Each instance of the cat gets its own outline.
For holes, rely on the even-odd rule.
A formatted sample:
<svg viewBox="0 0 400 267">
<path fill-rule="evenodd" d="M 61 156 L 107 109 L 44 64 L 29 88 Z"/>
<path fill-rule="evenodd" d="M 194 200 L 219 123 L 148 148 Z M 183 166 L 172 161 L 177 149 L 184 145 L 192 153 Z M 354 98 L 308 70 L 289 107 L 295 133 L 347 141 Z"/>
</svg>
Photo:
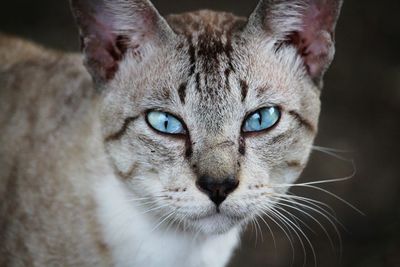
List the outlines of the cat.
<svg viewBox="0 0 400 267">
<path fill-rule="evenodd" d="M 80 55 L 58 52 L 6 35 L 0 36 L 0 266 L 186 266 L 222 267 L 226 265 L 238 244 L 241 232 L 249 221 L 268 212 L 277 200 L 299 176 L 308 160 L 313 141 L 317 133 L 323 77 L 334 56 L 334 30 L 343 2 L 339 0 L 261 0 L 248 19 L 228 13 L 206 10 L 162 17 L 148 0 L 71 0 L 71 7 L 80 32 L 84 64 Z"/>
</svg>

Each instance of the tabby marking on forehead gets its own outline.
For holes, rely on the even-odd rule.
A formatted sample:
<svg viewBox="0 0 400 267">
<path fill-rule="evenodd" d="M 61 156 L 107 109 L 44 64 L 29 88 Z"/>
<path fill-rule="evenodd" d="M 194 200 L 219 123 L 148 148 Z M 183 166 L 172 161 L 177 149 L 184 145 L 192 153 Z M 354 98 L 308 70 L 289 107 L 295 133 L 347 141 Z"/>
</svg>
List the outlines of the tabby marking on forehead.
<svg viewBox="0 0 400 267">
<path fill-rule="evenodd" d="M 194 77 L 195 85 L 196 90 L 206 98 L 211 97 L 219 99 L 225 95 L 220 90 L 231 91 L 230 82 L 231 73 L 235 72 L 232 62 L 232 55 L 233 49 L 232 42 L 233 34 L 241 27 L 245 24 L 246 19 L 237 17 L 230 13 L 217 12 L 206 10 L 169 16 L 167 19 L 173 29 L 177 34 L 185 36 L 186 42 L 181 44 L 178 49 L 186 49 L 189 59 L 190 69 L 188 75 L 188 81 Z M 178 93 L 181 101 L 184 105 L 188 82 L 185 82 L 178 87 Z M 246 90 L 241 91 L 245 99 Z"/>
<path fill-rule="evenodd" d="M 150 0 L 70 0 L 81 38 L 85 70 L 80 55 L 53 52 L 22 41 L 0 36 L 0 226 L 0 262 L 14 266 L 27 261 L 38 266 L 52 265 L 55 261 L 62 266 L 171 267 L 224 267 L 239 242 L 239 234 L 244 226 L 256 218 L 274 211 L 274 205 L 297 179 L 307 163 L 317 131 L 322 79 L 334 56 L 334 29 L 341 5 L 341 0 L 262 0 L 247 19 L 228 13 L 206 10 L 162 17 Z"/>
</svg>

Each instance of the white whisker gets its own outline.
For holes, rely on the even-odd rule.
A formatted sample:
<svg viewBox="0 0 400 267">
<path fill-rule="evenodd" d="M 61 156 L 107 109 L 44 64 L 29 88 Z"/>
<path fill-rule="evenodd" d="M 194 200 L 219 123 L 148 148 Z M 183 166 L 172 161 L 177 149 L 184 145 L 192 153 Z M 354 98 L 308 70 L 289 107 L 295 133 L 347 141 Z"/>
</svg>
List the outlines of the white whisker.
<svg viewBox="0 0 400 267">
<path fill-rule="evenodd" d="M 335 198 L 348 206 L 360 214 L 364 216 L 365 216 L 365 214 L 353 205 L 348 202 L 342 198 L 331 192 L 325 189 L 318 187 L 310 185 L 303 184 L 299 184 L 297 185 L 293 185 L 299 187 L 304 187 L 313 189 L 318 190 L 327 194 Z"/>
<path fill-rule="evenodd" d="M 146 214 L 150 212 L 154 211 L 170 206 L 169 204 L 165 204 L 163 205 L 157 206 L 153 208 L 147 210 L 141 213 L 142 214 Z"/>
<path fill-rule="evenodd" d="M 275 208 L 276 208 L 282 211 L 282 212 L 286 212 L 292 219 L 295 224 L 299 227 L 301 226 L 296 222 L 300 222 L 303 225 L 310 231 L 314 234 L 315 234 L 315 232 L 310 226 L 297 216 L 291 213 L 287 210 L 282 207 L 289 207 L 299 211 L 301 211 L 301 209 L 283 204 L 284 203 L 277 202 L 275 203 L 274 201 Z"/>
<path fill-rule="evenodd" d="M 274 185 L 271 187 L 287 187 L 304 185 L 308 185 L 325 184 L 330 183 L 343 182 L 347 181 L 351 179 L 356 175 L 357 171 L 354 161 L 350 161 L 352 162 L 353 170 L 352 174 L 345 177 L 340 178 L 328 179 L 315 181 L 302 183 L 284 184 L 280 184 Z"/>
<path fill-rule="evenodd" d="M 341 150 L 330 148 L 318 146 L 312 146 L 312 149 L 315 151 L 321 152 L 338 159 L 341 160 L 349 162 L 351 161 L 353 161 L 349 159 L 337 154 L 338 153 L 350 153 L 350 151 Z"/>
<path fill-rule="evenodd" d="M 312 205 L 312 206 L 317 208 L 329 215 L 329 216 L 336 217 L 336 213 L 334 209 L 332 207 L 325 203 L 320 201 L 305 197 L 298 196 L 289 192 L 286 194 L 282 194 L 274 193 L 274 195 L 281 197 L 283 197 L 293 199 L 300 201 L 303 201 L 308 204 Z M 326 210 L 322 207 L 324 207 L 330 210 L 328 211 Z"/>
<path fill-rule="evenodd" d="M 250 219 L 252 230 L 255 234 L 255 247 L 257 244 L 258 234 L 258 230 L 255 223 L 255 219 L 253 218 Z"/>
<path fill-rule="evenodd" d="M 322 213 L 321 215 L 325 217 L 324 215 L 333 220 L 345 230 L 347 230 L 340 220 L 337 218 L 336 214 L 332 208 L 324 203 L 319 201 L 312 201 L 312 199 L 301 197 L 299 197 L 294 195 L 274 194 L 282 198 L 285 198 L 293 200 L 297 205 L 299 205 L 308 209 L 314 210 L 315 212 Z M 324 209 L 318 205 L 316 204 L 320 204 L 328 207 L 332 212 L 332 213 L 329 212 Z M 294 201 L 295 200 L 304 201 L 307 205 L 301 202 Z M 313 209 L 315 208 L 316 210 Z"/>
<path fill-rule="evenodd" d="M 259 218 L 264 222 L 268 229 L 272 237 L 275 249 L 277 249 L 277 246 L 275 237 L 273 232 L 270 226 L 261 215 L 256 214 L 257 217 Z"/>
<path fill-rule="evenodd" d="M 156 230 L 167 220 L 172 216 L 174 215 L 176 211 L 173 211 L 171 212 L 167 215 L 162 217 L 164 217 L 164 219 L 163 219 L 157 224 L 156 225 L 150 232 L 150 234 Z"/>
<path fill-rule="evenodd" d="M 269 215 L 268 212 L 271 211 L 271 208 L 267 206 L 264 206 L 263 209 L 260 210 L 262 214 L 266 216 L 268 218 L 283 231 L 284 234 L 287 238 L 291 247 L 292 251 L 292 262 L 291 264 L 292 266 L 295 260 L 295 251 L 292 238 L 290 236 L 286 230 L 286 229 L 281 226 L 281 224 L 276 221 L 275 218 Z M 265 220 L 264 221 L 266 224 Z"/>
<path fill-rule="evenodd" d="M 258 229 L 259 229 L 261 238 L 261 241 L 263 244 L 264 240 L 262 230 L 260 225 L 256 219 L 254 219 L 254 220 L 256 224 Z"/>
<path fill-rule="evenodd" d="M 314 247 L 312 244 L 312 243 L 308 237 L 301 228 L 300 228 L 294 223 L 284 215 L 280 212 L 274 208 L 272 208 L 273 214 L 274 212 L 276 217 L 277 216 L 281 218 L 292 230 L 295 233 L 299 240 L 303 248 L 304 256 L 305 254 L 304 264 L 305 266 L 307 257 L 306 250 L 304 243 L 298 232 L 304 237 L 310 247 L 311 248 L 314 260 L 315 266 L 317 265 L 317 259 Z"/>
<path fill-rule="evenodd" d="M 331 237 L 325 227 L 313 216 L 309 213 L 303 210 L 293 206 L 282 203 L 278 203 L 277 205 L 281 205 L 285 207 L 293 209 L 300 212 L 304 214 L 310 218 L 319 225 L 327 237 L 333 249 L 335 248 L 333 241 Z M 317 210 L 313 209 L 316 213 L 317 212 L 323 216 L 328 220 L 335 230 L 336 233 L 339 239 L 340 247 L 341 248 L 342 247 L 342 243 L 341 239 L 340 234 L 335 224 L 325 215 L 321 213 Z M 281 201 L 284 201 L 288 203 L 294 204 L 298 204 L 296 202 L 279 198 L 277 198 Z M 308 206 L 303 206 L 306 207 Z"/>
</svg>

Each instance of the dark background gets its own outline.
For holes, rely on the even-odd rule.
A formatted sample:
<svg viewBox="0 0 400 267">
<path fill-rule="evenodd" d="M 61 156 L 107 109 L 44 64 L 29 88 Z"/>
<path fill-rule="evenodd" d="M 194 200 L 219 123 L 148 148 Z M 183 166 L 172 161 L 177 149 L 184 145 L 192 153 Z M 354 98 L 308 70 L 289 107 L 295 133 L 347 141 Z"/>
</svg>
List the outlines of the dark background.
<svg viewBox="0 0 400 267">
<path fill-rule="evenodd" d="M 357 267 L 400 266 L 400 204 L 399 200 L 400 172 L 400 119 L 400 1 L 379 1 L 373 0 L 355 1 L 346 0 L 337 30 L 337 55 L 331 69 L 326 76 L 326 84 L 322 97 L 322 111 L 319 135 L 315 145 L 350 151 L 341 155 L 347 158 L 356 160 L 357 174 L 348 181 L 320 186 L 345 199 L 356 206 L 366 214 L 363 216 L 328 194 L 311 189 L 293 189 L 292 192 L 298 195 L 315 198 L 328 204 L 335 209 L 337 217 L 347 229 L 340 228 L 343 243 L 341 257 L 339 241 L 333 228 L 324 217 L 308 209 L 326 228 L 333 240 L 334 250 L 324 232 L 314 220 L 292 210 L 296 216 L 303 220 L 312 230 L 300 225 L 309 238 L 315 249 L 318 266 L 327 267 L 346 266 Z M 0 31 L 31 39 L 50 47 L 70 51 L 76 51 L 78 47 L 77 34 L 69 10 L 67 1 L 44 0 L 38 1 L 26 0 L 2 1 L 0 8 Z M 289 242 L 280 227 L 272 226 L 276 242 L 276 248 L 266 226 L 262 225 L 264 242 L 259 234 L 250 226 L 230 266 L 303 266 L 304 255 L 299 240 L 294 242 L 295 259 L 292 265 L 292 250 Z M 248 15 L 256 5 L 257 0 L 246 1 L 212 0 L 187 0 L 163 1 L 153 1 L 162 14 L 174 13 L 202 8 L 231 11 L 241 15 Z M 347 176 L 353 172 L 351 163 L 314 151 L 309 165 L 299 182 Z M 307 257 L 305 266 L 314 266 L 311 248 L 306 248 Z M 291 234 L 295 240 L 297 235 Z"/>
</svg>

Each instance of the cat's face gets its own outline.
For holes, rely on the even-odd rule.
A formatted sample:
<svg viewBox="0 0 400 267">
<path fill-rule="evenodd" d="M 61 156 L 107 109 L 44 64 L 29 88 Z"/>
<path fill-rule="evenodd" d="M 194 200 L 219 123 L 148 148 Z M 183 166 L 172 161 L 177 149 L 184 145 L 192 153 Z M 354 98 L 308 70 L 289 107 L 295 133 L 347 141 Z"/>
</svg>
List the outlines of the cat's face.
<svg viewBox="0 0 400 267">
<path fill-rule="evenodd" d="M 116 42 L 117 51 L 128 51 L 114 63 L 113 68 L 104 68 L 100 71 L 88 63 L 94 77 L 105 91 L 101 114 L 106 151 L 117 176 L 127 187 L 133 205 L 141 205 L 160 221 L 175 222 L 189 229 L 207 234 L 222 233 L 267 211 L 277 199 L 298 177 L 306 164 L 316 132 L 320 109 L 319 92 L 320 79 L 330 59 L 315 63 L 315 59 L 299 53 L 301 43 L 282 42 L 280 34 L 262 34 L 258 16 L 266 7 L 261 3 L 247 24 L 229 15 L 205 11 L 182 16 L 173 16 L 169 20 L 172 31 L 163 19 L 155 24 L 164 29 L 157 41 L 149 41 L 139 47 L 129 48 L 125 39 L 123 44 Z M 294 21 L 292 27 L 296 27 L 298 22 Z"/>
</svg>

